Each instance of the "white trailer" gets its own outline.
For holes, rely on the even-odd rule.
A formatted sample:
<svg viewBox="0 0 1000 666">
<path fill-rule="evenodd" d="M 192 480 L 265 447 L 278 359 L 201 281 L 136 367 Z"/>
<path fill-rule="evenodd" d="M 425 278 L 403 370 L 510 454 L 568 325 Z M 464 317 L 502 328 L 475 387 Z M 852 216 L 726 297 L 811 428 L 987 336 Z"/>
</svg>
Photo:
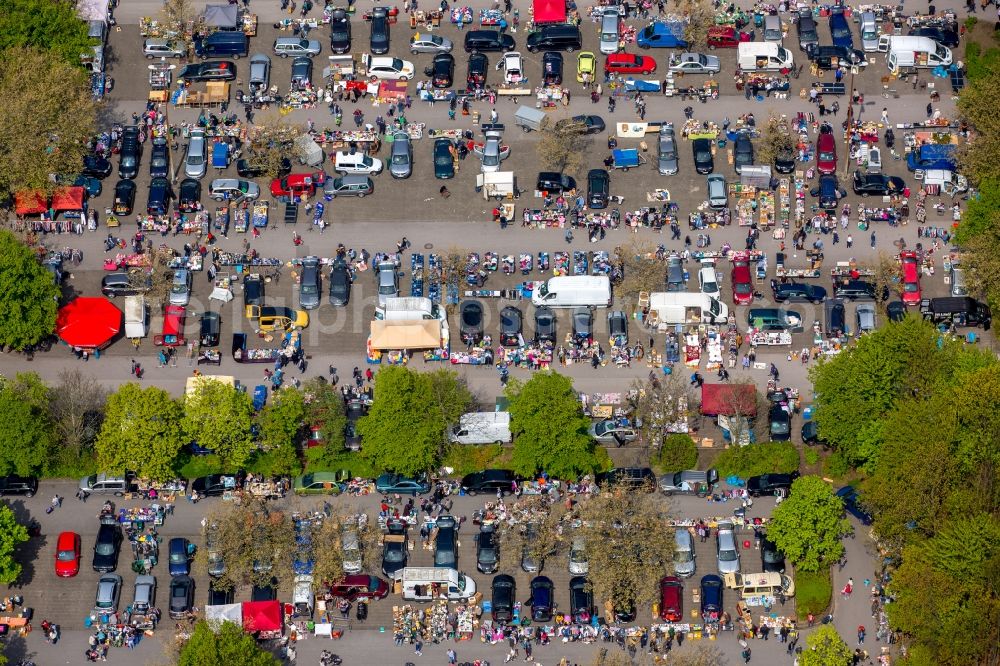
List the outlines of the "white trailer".
<svg viewBox="0 0 1000 666">
<path fill-rule="evenodd" d="M 126 297 L 124 309 L 125 317 L 125 329 L 126 337 L 133 339 L 138 339 L 146 337 L 148 330 L 148 315 L 144 297 L 140 295 Z"/>
</svg>

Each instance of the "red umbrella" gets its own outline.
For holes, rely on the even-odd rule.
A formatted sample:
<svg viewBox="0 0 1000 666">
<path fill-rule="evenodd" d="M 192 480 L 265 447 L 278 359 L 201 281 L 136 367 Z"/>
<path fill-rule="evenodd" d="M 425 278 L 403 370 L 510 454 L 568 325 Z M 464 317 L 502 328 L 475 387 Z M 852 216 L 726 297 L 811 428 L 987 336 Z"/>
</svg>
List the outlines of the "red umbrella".
<svg viewBox="0 0 1000 666">
<path fill-rule="evenodd" d="M 56 328 L 58 336 L 70 346 L 86 349 L 99 349 L 105 346 L 121 329 L 123 314 L 115 305 L 105 298 L 97 298 L 79 297 L 60 309 L 58 313 Z"/>
</svg>

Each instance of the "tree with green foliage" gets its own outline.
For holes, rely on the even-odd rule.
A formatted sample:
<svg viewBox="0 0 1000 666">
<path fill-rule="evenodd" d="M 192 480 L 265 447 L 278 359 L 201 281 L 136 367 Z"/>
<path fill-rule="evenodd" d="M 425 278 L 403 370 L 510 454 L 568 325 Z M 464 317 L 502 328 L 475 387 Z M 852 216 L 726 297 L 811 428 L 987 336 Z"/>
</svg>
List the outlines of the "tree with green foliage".
<svg viewBox="0 0 1000 666">
<path fill-rule="evenodd" d="M 800 464 L 799 450 L 791 441 L 778 441 L 749 444 L 745 446 L 731 446 L 721 452 L 713 464 L 722 477 L 733 475 L 743 478 L 769 473 L 789 473 L 798 471 Z"/>
<path fill-rule="evenodd" d="M 442 368 L 425 373 L 429 382 L 430 394 L 435 416 L 440 422 L 445 431 L 459 421 L 461 415 L 468 412 L 473 403 L 473 396 L 464 378 L 453 370 L 446 368 Z M 442 437 L 441 445 L 439 452 L 442 457 L 446 453 L 448 445 L 447 437 Z"/>
<path fill-rule="evenodd" d="M 59 288 L 54 282 L 52 274 L 41 265 L 35 252 L 21 242 L 9 230 L 0 230 L 0 348 L 7 347 L 17 350 L 36 344 L 54 333 L 58 307 Z M 3 111 L 0 109 L 0 150 L 3 146 Z M 3 189 L 2 174 L 4 167 L 0 165 L 0 193 Z M 4 75 L 0 66 L 0 80 Z"/>
<path fill-rule="evenodd" d="M 406 475 L 414 475 L 429 471 L 436 465 L 446 436 L 447 425 L 435 400 L 433 385 L 429 375 L 403 367 L 392 366 L 381 369 L 375 377 L 374 401 L 371 411 L 357 422 L 357 431 L 364 443 L 361 453 L 377 470 L 387 470 Z"/>
<path fill-rule="evenodd" d="M 667 436 L 660 449 L 656 454 L 655 460 L 660 469 L 665 472 L 679 471 L 696 468 L 698 459 L 698 450 L 691 436 L 679 433 Z"/>
<path fill-rule="evenodd" d="M 274 474 L 288 474 L 297 473 L 300 468 L 297 457 L 297 447 L 304 428 L 305 406 L 303 393 L 295 387 L 287 386 L 275 392 L 269 402 L 255 418 L 261 431 L 259 437 L 262 449 L 269 454 L 272 459 L 283 464 L 284 469 L 271 469 Z"/>
<path fill-rule="evenodd" d="M 135 382 L 122 385 L 108 397 L 104 420 L 95 447 L 100 468 L 110 472 L 134 471 L 139 477 L 166 481 L 174 476 L 173 466 L 185 440 L 180 425 L 182 411 L 180 405 L 164 390 L 154 386 L 143 388 Z"/>
<path fill-rule="evenodd" d="M 81 55 L 90 51 L 92 45 L 88 37 L 88 28 L 77 13 L 75 3 L 68 0 L 5 0 L 0 7 L 0 51 L 12 50 L 35 49 L 49 51 L 65 64 L 77 69 L 81 67 Z"/>
<path fill-rule="evenodd" d="M 181 426 L 188 439 L 214 451 L 229 470 L 241 469 L 251 457 L 256 446 L 251 433 L 253 410 L 251 398 L 244 391 L 211 377 L 203 377 L 194 391 L 185 396 Z"/>
<path fill-rule="evenodd" d="M 768 537 L 795 565 L 797 569 L 813 572 L 840 559 L 845 550 L 840 537 L 851 532 L 851 524 L 843 517 L 844 509 L 842 501 L 822 478 L 815 476 L 803 476 L 794 481 L 788 497 L 775 508 L 767 531 Z"/>
<path fill-rule="evenodd" d="M 556 372 L 537 372 L 527 382 L 513 381 L 508 384 L 506 393 L 510 403 L 511 429 L 515 439 L 512 466 L 515 472 L 529 478 L 543 470 L 555 478 L 572 479 L 595 472 L 600 465 L 595 454 L 595 443 L 588 430 L 590 421 L 583 413 L 579 399 L 569 378 Z"/>
<path fill-rule="evenodd" d="M 281 662 L 274 655 L 260 647 L 252 636 L 243 631 L 242 627 L 232 622 L 223 622 L 216 632 L 203 620 L 200 620 L 195 625 L 190 637 L 181 649 L 177 662 L 178 666 L 217 666 L 221 664 L 239 664 L 243 666 L 280 666 Z"/>
<path fill-rule="evenodd" d="M 14 46 L 0 52 L 0 97 L 4 102 L 0 107 L 0 151 L 5 157 L 0 163 L 0 194 L 12 196 L 15 192 L 34 190 L 49 194 L 59 186 L 52 175 L 69 178 L 79 173 L 89 140 L 97 130 L 97 105 L 93 98 L 88 75 L 77 65 L 67 63 L 56 51 Z M 64 5 L 68 3 L 28 0 L 31 4 Z M 74 17 L 74 22 L 86 33 L 85 24 Z M 8 287 L 1 290 L 5 296 L 14 296 Z M 52 40 L 51 45 L 62 47 L 64 43 Z M 75 53 L 78 64 L 80 51 L 71 46 Z M 0 26 L 0 36 L 9 34 Z M 0 251 L 6 261 L 7 251 Z M 8 272 L 0 269 L 0 276 Z M 43 31 L 42 38 L 49 40 Z"/>
<path fill-rule="evenodd" d="M 287 513 L 259 498 L 249 498 L 237 503 L 223 503 L 207 516 L 207 530 L 212 530 L 214 552 L 221 556 L 225 566 L 223 571 L 214 578 L 213 585 L 220 589 L 231 589 L 245 585 L 269 585 L 273 576 L 280 584 L 291 582 L 294 574 L 292 564 L 297 548 L 294 524 Z M 195 563 L 199 570 L 206 571 L 210 552 L 206 547 L 196 552 Z"/>
<path fill-rule="evenodd" d="M 27 530 L 24 525 L 20 524 L 11 508 L 5 504 L 0 504 L 0 583 L 10 585 L 16 582 L 22 571 L 22 565 L 16 561 L 14 554 L 19 544 L 28 541 L 29 537 Z"/>
<path fill-rule="evenodd" d="M 833 624 L 827 624 L 819 627 L 806 638 L 806 648 L 799 657 L 799 666 L 851 666 L 853 657 L 853 652 L 846 642 L 841 638 Z"/>
<path fill-rule="evenodd" d="M 13 474 L 24 476 L 37 476 L 46 468 L 51 459 L 57 442 L 53 425 L 49 414 L 50 392 L 48 388 L 35 373 L 19 373 L 12 379 L 0 378 L 0 432 L 17 433 L 17 445 L 0 446 L 0 475 Z"/>
<path fill-rule="evenodd" d="M 1000 151 L 1000 116 L 996 112 L 996 101 L 1000 94 L 1000 59 L 993 57 L 977 59 L 977 66 L 969 70 L 972 74 L 959 97 L 958 108 L 962 117 L 973 129 L 973 138 L 963 145 L 958 153 L 961 170 L 977 184 L 990 180 L 1000 181 L 1000 163 L 997 159 L 997 155 Z"/>
</svg>

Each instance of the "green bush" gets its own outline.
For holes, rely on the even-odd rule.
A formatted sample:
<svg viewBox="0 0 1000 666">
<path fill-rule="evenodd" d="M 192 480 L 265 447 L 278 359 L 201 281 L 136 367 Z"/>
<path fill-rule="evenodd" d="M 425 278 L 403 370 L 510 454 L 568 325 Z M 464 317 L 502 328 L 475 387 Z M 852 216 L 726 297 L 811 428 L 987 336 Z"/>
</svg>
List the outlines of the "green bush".
<svg viewBox="0 0 1000 666">
<path fill-rule="evenodd" d="M 455 444 L 450 447 L 441 464 L 445 467 L 453 468 L 453 475 L 460 476 L 494 467 L 505 468 L 505 462 L 509 467 L 510 449 L 505 450 L 503 446 L 494 444 L 486 445 L 467 445 Z"/>
<path fill-rule="evenodd" d="M 92 449 L 86 449 L 80 452 L 67 448 L 60 448 L 53 459 L 47 466 L 44 474 L 45 478 L 64 478 L 77 479 L 97 473 L 98 469 L 97 461 Z"/>
<path fill-rule="evenodd" d="M 348 470 L 351 476 L 369 479 L 375 479 L 378 475 L 373 466 L 356 452 L 344 451 L 334 454 L 324 455 L 325 451 L 324 447 L 306 448 L 306 467 L 309 472 Z"/>
<path fill-rule="evenodd" d="M 799 469 L 799 453 L 795 444 L 789 441 L 782 442 L 770 442 L 740 446 L 732 446 L 720 454 L 716 459 L 715 466 L 722 478 L 734 475 L 742 478 L 769 473 L 790 473 Z"/>
<path fill-rule="evenodd" d="M 816 450 L 811 448 L 807 448 L 804 452 L 804 459 L 807 465 L 814 465 L 818 463 L 819 459 L 819 454 Z"/>
<path fill-rule="evenodd" d="M 220 459 L 217 455 L 197 456 L 191 456 L 189 455 L 178 460 L 178 466 L 175 468 L 181 477 L 189 480 L 212 474 L 228 472 L 233 473 L 237 470 L 224 470 Z"/>
<path fill-rule="evenodd" d="M 824 463 L 824 470 L 827 475 L 834 478 L 839 478 L 844 476 L 850 471 L 851 467 L 845 456 L 838 451 L 836 451 L 826 459 Z"/>
<path fill-rule="evenodd" d="M 691 469 L 697 467 L 698 455 L 697 446 L 689 435 L 677 433 L 667 437 L 655 457 L 654 462 L 661 472 L 670 472 Z"/>
<path fill-rule="evenodd" d="M 803 620 L 810 612 L 817 617 L 821 616 L 829 608 L 832 596 L 832 584 L 828 567 L 816 572 L 811 572 L 796 571 L 794 576 L 796 605 L 798 617 Z"/>
</svg>

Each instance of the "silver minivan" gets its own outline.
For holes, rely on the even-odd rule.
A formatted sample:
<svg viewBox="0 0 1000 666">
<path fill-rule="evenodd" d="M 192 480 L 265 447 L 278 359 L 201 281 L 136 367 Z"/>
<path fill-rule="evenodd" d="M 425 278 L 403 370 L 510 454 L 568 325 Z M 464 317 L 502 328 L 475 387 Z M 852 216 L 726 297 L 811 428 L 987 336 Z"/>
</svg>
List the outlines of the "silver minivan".
<svg viewBox="0 0 1000 666">
<path fill-rule="evenodd" d="M 778 15 L 768 15 L 764 17 L 763 28 L 763 38 L 765 42 L 771 42 L 781 44 L 783 40 L 783 34 L 781 20 Z"/>
<path fill-rule="evenodd" d="M 673 559 L 674 571 L 677 576 L 682 577 L 689 577 L 695 574 L 696 568 L 696 555 L 694 543 L 691 531 L 687 528 L 680 527 L 675 530 L 675 543 Z"/>
<path fill-rule="evenodd" d="M 250 68 L 248 84 L 250 91 L 263 91 L 269 89 L 269 77 L 271 65 L 271 60 L 266 54 L 255 54 L 249 59 Z"/>
<path fill-rule="evenodd" d="M 200 179 L 204 177 L 207 171 L 207 143 L 204 131 L 200 130 L 195 130 L 191 132 L 187 152 L 185 159 L 185 175 L 190 178 Z"/>
<path fill-rule="evenodd" d="M 613 54 L 618 52 L 619 48 L 620 38 L 621 16 L 617 8 L 606 8 L 601 22 L 599 50 L 603 54 Z"/>
<path fill-rule="evenodd" d="M 390 157 L 390 166 L 389 171 L 393 178 L 408 178 L 412 173 L 412 145 L 408 134 L 404 133 L 394 134 Z"/>
<path fill-rule="evenodd" d="M 733 524 L 729 522 L 720 522 L 718 525 L 717 536 L 717 560 L 718 570 L 721 574 L 732 573 L 736 573 L 740 571 L 740 554 L 738 548 Z"/>
<path fill-rule="evenodd" d="M 878 51 L 880 34 L 877 21 L 874 12 L 862 12 L 860 20 L 860 25 L 859 29 L 861 38 L 862 48 L 865 52 L 871 52 Z"/>
</svg>

